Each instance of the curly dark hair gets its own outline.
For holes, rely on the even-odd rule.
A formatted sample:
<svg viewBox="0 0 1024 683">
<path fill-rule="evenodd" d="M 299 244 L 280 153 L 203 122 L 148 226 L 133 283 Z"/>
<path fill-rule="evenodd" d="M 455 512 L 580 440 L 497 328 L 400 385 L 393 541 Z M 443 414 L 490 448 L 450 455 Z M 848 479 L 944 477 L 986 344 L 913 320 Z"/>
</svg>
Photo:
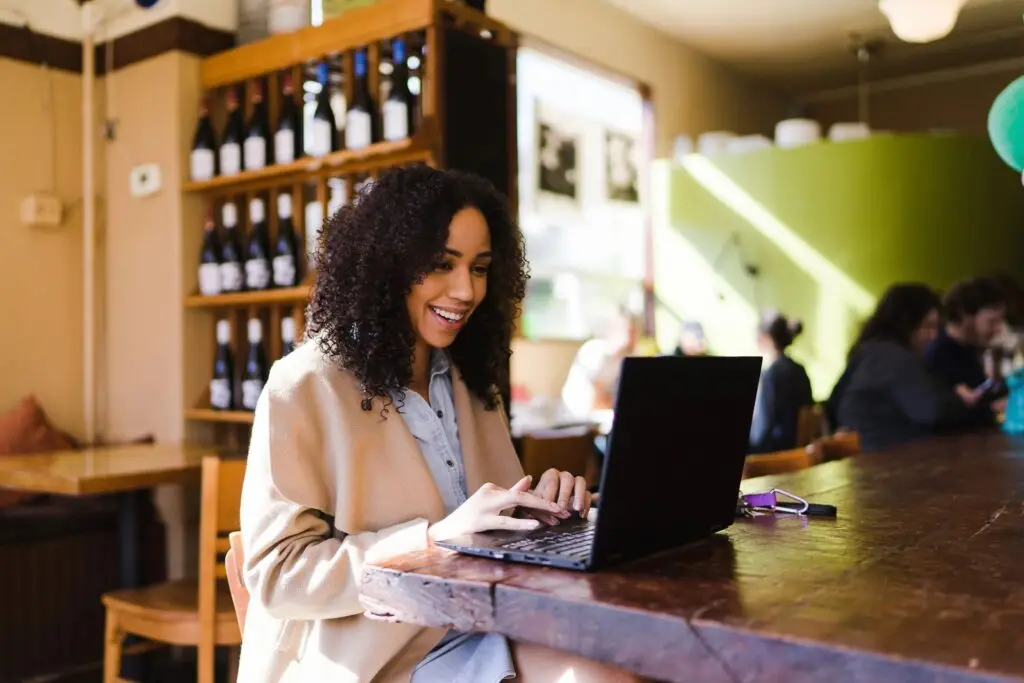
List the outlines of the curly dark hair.
<svg viewBox="0 0 1024 683">
<path fill-rule="evenodd" d="M 318 275 L 307 311 L 308 332 L 326 356 L 355 375 L 363 391 L 362 409 L 371 410 L 371 397 L 384 398 L 386 411 L 392 391 L 403 401 L 405 388 L 411 383 L 415 336 L 405 302 L 414 285 L 422 280 L 443 253 L 451 221 L 457 212 L 471 206 L 482 212 L 490 231 L 493 258 L 488 273 L 486 295 L 449 349 L 452 359 L 468 388 L 491 411 L 498 405 L 501 389 L 507 386 L 512 331 L 526 290 L 528 271 L 523 238 L 504 197 L 487 181 L 472 174 L 417 165 L 388 170 L 351 202 L 328 219 L 319 236 Z"/>
<path fill-rule="evenodd" d="M 851 350 L 851 355 L 866 341 L 882 340 L 891 341 L 908 347 L 913 334 L 932 310 L 942 311 L 941 302 L 937 293 L 925 283 L 900 283 L 891 286 L 883 295 L 870 318 L 865 322 L 858 337 Z"/>
</svg>

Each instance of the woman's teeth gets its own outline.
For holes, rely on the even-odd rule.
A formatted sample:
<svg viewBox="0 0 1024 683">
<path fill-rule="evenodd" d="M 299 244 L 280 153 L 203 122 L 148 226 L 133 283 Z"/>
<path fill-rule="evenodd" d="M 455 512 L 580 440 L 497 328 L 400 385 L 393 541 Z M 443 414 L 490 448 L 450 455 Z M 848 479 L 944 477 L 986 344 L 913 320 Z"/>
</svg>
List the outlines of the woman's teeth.
<svg viewBox="0 0 1024 683">
<path fill-rule="evenodd" d="M 434 307 L 430 307 L 433 312 L 440 317 L 449 322 L 460 322 L 465 317 L 465 313 L 455 313 Z"/>
</svg>

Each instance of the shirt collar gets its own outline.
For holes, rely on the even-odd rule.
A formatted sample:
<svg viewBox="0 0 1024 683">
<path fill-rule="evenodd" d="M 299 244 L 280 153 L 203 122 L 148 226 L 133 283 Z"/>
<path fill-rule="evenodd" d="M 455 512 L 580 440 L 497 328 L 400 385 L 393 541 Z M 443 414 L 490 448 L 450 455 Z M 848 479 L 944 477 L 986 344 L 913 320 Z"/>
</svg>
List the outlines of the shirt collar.
<svg viewBox="0 0 1024 683">
<path fill-rule="evenodd" d="M 431 379 L 437 376 L 449 374 L 451 369 L 451 362 L 447 351 L 440 349 L 433 349 L 431 357 Z"/>
</svg>

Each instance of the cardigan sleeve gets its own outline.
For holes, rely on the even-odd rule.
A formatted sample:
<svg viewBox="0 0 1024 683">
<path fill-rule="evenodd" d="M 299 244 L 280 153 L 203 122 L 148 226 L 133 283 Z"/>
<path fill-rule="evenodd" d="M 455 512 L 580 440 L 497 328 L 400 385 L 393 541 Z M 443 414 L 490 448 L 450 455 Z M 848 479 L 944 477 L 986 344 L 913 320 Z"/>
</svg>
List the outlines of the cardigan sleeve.
<svg viewBox="0 0 1024 683">
<path fill-rule="evenodd" d="M 271 616 L 281 619 L 312 620 L 340 618 L 363 613 L 364 609 L 359 600 L 359 584 L 364 565 L 403 553 L 428 548 L 427 519 L 416 519 L 372 532 L 346 534 L 337 532 L 327 512 L 333 498 L 324 489 L 324 455 L 318 427 L 310 416 L 316 412 L 298 398 L 303 394 L 275 378 L 273 370 L 256 408 L 242 497 L 241 520 L 244 554 L 243 576 L 253 601 L 258 601 Z"/>
</svg>

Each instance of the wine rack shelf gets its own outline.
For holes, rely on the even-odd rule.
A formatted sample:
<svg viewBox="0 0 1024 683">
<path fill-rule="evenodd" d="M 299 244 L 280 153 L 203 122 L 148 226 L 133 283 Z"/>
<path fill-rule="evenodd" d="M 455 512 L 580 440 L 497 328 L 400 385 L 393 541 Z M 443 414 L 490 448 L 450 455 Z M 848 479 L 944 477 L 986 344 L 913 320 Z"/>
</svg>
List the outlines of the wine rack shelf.
<svg viewBox="0 0 1024 683">
<path fill-rule="evenodd" d="M 345 175 L 375 172 L 389 167 L 421 162 L 429 163 L 433 160 L 430 146 L 424 142 L 429 138 L 428 130 L 427 126 L 415 138 L 391 142 L 379 142 L 358 150 L 341 150 L 319 158 L 303 158 L 290 163 L 274 165 L 262 169 L 245 171 L 229 176 L 218 176 L 210 180 L 185 182 L 183 187 L 186 192 L 216 194 L 229 194 L 257 190 L 310 180 L 326 175 Z"/>
<path fill-rule="evenodd" d="M 184 305 L 188 308 L 209 308 L 251 306 L 264 306 L 277 304 L 302 303 L 308 300 L 311 290 L 311 285 L 304 284 L 297 287 L 265 290 L 261 291 L 250 291 L 209 296 L 199 295 L 192 295 L 185 298 Z"/>
<path fill-rule="evenodd" d="M 216 410 L 209 408 L 193 408 L 185 410 L 185 417 L 190 420 L 215 423 L 224 423 L 246 425 L 251 425 L 254 420 L 254 413 L 246 411 L 236 411 L 238 410 L 224 411 Z"/>
<path fill-rule="evenodd" d="M 247 44 L 201 60 L 199 70 L 202 105 L 189 176 L 179 187 L 192 215 L 205 214 L 205 221 L 186 228 L 197 236 L 206 225 L 194 288 L 182 301 L 187 327 L 210 334 L 212 344 L 186 344 L 184 359 L 188 400 L 182 414 L 190 424 L 190 437 L 245 448 L 255 416 L 250 410 L 269 366 L 288 353 L 293 341 L 303 343 L 306 307 L 316 280 L 316 254 L 323 248 L 317 236 L 326 219 L 354 198 L 389 168 L 418 164 L 469 171 L 486 178 L 510 199 L 515 214 L 517 166 L 515 71 L 518 37 L 511 29 L 456 0 L 378 0 L 373 5 L 350 11 L 317 26 Z M 250 261 L 272 261 L 293 256 L 293 275 L 271 277 L 280 288 L 202 295 L 198 284 L 202 273 L 204 291 L 216 292 L 238 277 L 230 267 L 240 263 L 244 287 L 264 286 L 246 270 Z M 388 101 L 398 73 L 407 80 L 408 138 L 383 141 L 403 133 L 386 134 L 381 104 Z M 240 138 L 232 131 L 232 145 L 241 145 L 231 169 L 268 165 L 224 175 L 225 163 L 216 143 L 233 115 L 252 121 L 257 110 L 267 117 Z M 370 99 L 357 111 L 372 118 L 371 143 L 357 149 L 343 149 L 357 93 Z M 326 146 L 311 127 L 325 109 L 336 113 L 334 138 Z M 292 153 L 278 154 L 274 134 L 289 129 L 299 142 Z M 251 130 L 267 144 L 263 162 L 248 164 Z M 210 285 L 210 266 L 216 264 L 221 286 Z M 231 258 L 209 255 L 225 253 L 219 244 L 231 245 Z M 205 126 L 210 127 L 209 146 L 202 146 Z M 287 108 L 290 126 L 279 126 Z M 211 150 L 217 163 L 204 160 Z M 267 245 L 258 244 L 264 231 Z M 229 340 L 218 346 L 216 337 Z"/>
</svg>

